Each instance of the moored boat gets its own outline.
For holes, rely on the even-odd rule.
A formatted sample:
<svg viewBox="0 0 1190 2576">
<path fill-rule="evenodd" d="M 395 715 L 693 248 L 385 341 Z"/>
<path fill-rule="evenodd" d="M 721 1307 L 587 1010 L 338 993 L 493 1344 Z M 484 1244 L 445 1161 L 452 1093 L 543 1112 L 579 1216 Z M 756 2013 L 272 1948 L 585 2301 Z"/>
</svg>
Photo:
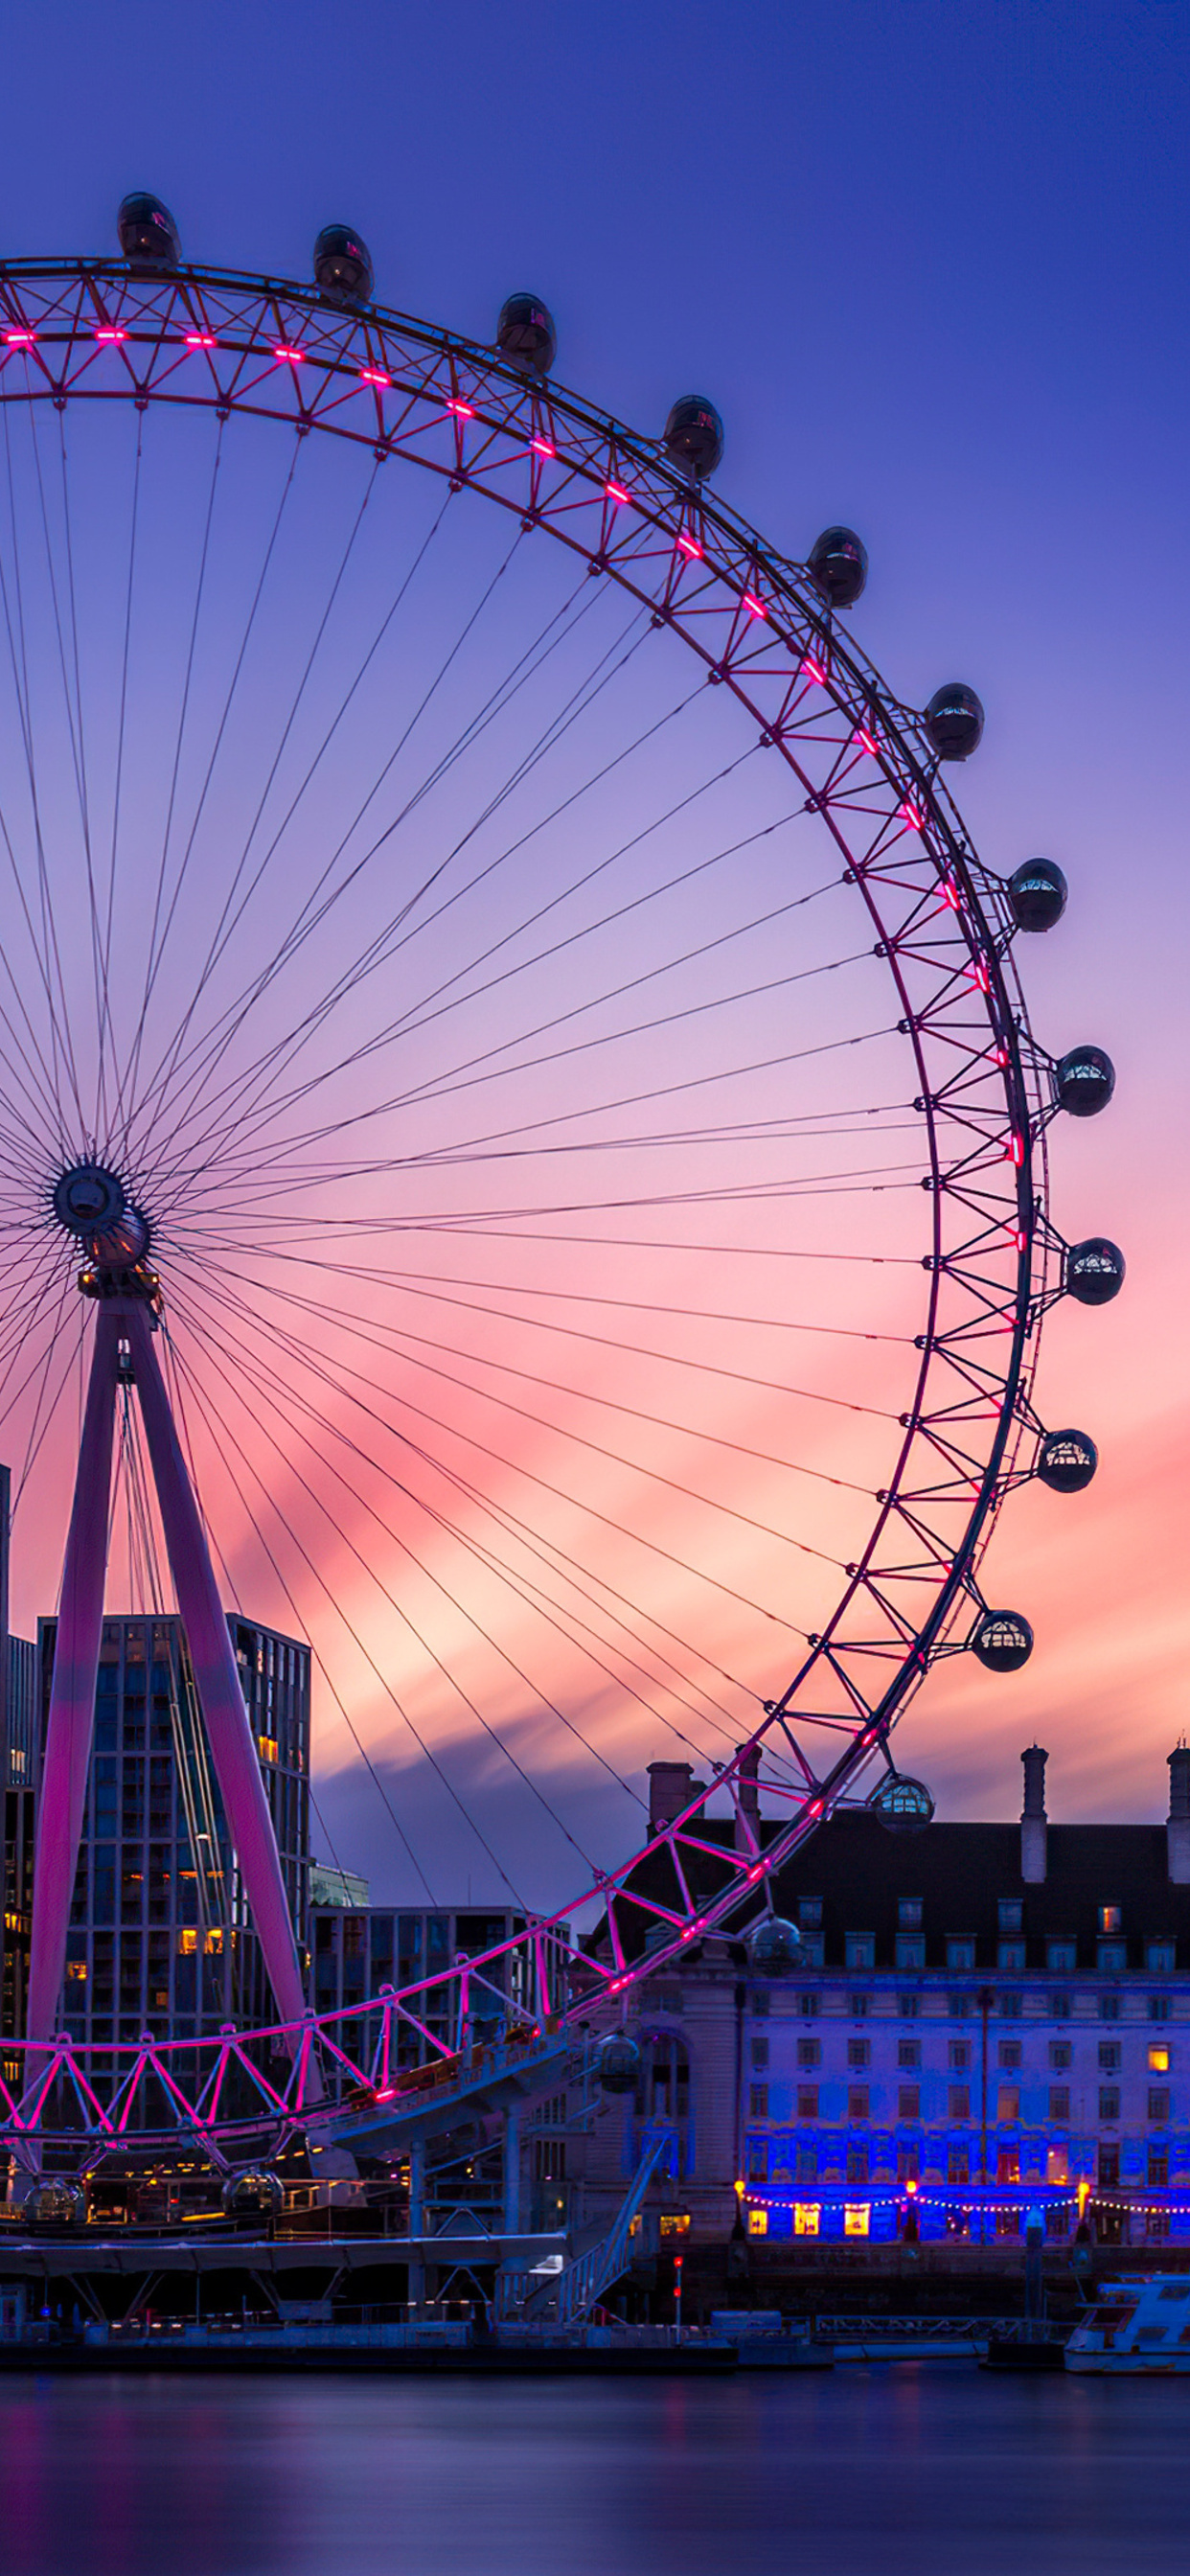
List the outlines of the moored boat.
<svg viewBox="0 0 1190 2576">
<path fill-rule="evenodd" d="M 1107 2375 L 1190 2375 L 1190 2274 L 1152 2276 L 1103 2284 L 1095 2303 L 1072 2333 L 1065 2347 L 1065 2367 L 1068 2372 Z"/>
</svg>

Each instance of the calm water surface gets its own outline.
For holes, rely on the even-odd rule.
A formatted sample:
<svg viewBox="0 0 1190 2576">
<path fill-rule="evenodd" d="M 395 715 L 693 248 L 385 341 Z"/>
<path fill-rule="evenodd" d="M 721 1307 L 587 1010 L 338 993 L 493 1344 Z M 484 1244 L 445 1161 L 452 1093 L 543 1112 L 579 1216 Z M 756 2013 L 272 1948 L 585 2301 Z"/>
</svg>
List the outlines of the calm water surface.
<svg viewBox="0 0 1190 2576">
<path fill-rule="evenodd" d="M 155 2382 L 0 2380 L 0 2568 L 5 2576 L 331 2576 L 766 2576 L 813 2570 L 816 2576 L 1044 2576 L 1171 2575 L 1190 2564 L 1190 2383 L 998 2382 L 960 2365 L 911 2364 L 775 2383 L 754 2377 L 715 2385 L 517 2382 Z"/>
</svg>

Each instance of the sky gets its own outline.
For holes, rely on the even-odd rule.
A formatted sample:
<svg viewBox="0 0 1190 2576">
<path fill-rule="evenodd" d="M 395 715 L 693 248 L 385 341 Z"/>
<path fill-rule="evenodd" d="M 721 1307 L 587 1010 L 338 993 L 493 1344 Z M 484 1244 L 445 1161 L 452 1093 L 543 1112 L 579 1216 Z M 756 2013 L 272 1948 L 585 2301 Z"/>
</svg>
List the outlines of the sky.
<svg viewBox="0 0 1190 2576">
<path fill-rule="evenodd" d="M 1065 922 L 1022 958 L 1036 1032 L 1054 1052 L 1093 1038 L 1113 1054 L 1119 1087 L 1105 1118 L 1052 1136 L 1053 1214 L 1066 1238 L 1106 1231 L 1129 1261 L 1125 1292 L 1106 1314 L 1060 1306 L 1049 1324 L 1038 1397 L 1046 1420 L 1086 1427 L 1101 1447 L 1096 1483 L 1069 1502 L 1030 1488 L 1002 1518 L 984 1588 L 1028 1613 L 1038 1641 L 1025 1673 L 999 1682 L 966 1660 L 935 1675 L 906 1722 L 898 1753 L 953 1817 L 1015 1812 L 1020 1748 L 1037 1736 L 1049 1747 L 1051 1814 L 1150 1818 L 1165 1811 L 1165 1755 L 1187 1724 L 1185 1466 L 1190 1408 L 1183 1284 L 1190 1261 L 1185 1024 L 1187 865 L 1186 177 L 1190 13 L 1182 6 L 908 5 L 604 7 L 356 5 L 345 40 L 314 7 L 205 0 L 133 43 L 107 11 L 49 0 L 5 28 L 7 91 L 29 111 L 9 122 L 0 181 L 0 242 L 10 256 L 108 247 L 124 189 L 145 184 L 169 200 L 195 258 L 300 276 L 320 223 L 345 216 L 372 246 L 379 298 L 484 338 L 509 288 L 530 284 L 557 315 L 559 379 L 643 429 L 657 431 L 676 391 L 705 389 L 726 420 L 721 494 L 792 556 L 836 518 L 861 530 L 872 565 L 856 633 L 906 702 L 921 704 L 941 678 L 970 679 L 988 709 L 984 745 L 959 782 L 960 803 L 981 855 L 1004 873 L 1038 850 L 1061 862 L 1072 890 Z M 390 1811 L 327 1710 L 320 1801 L 334 1849 L 385 1892 L 405 1887 Z M 398 1812 L 422 1796 L 383 1712 L 359 1683 L 360 1729 Z M 50 1502 L 26 1546 L 30 1602 L 55 1555 Z M 525 1821 L 507 1825 L 526 1862 Z"/>
</svg>

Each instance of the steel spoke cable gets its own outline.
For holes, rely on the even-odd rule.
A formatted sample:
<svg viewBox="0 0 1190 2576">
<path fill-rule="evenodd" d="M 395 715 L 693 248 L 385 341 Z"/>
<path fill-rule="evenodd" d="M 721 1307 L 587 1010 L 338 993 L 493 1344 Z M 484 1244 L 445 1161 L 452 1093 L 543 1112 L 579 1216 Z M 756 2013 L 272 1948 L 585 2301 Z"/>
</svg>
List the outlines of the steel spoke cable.
<svg viewBox="0 0 1190 2576">
<path fill-rule="evenodd" d="M 160 963 L 158 940 L 178 794 L 181 765 L 191 701 L 197 645 L 208 572 L 211 539 L 223 452 L 225 419 L 218 421 L 189 631 L 163 828 L 147 947 L 144 989 L 126 1064 L 117 1094 L 113 1118 L 119 1120 L 126 1092 L 135 1092 L 146 1019 Z M 127 1151 L 127 1115 L 122 1138 Z"/>
<path fill-rule="evenodd" d="M 305 1447 L 385 1533 L 449 1605 L 520 1680 L 541 1709 L 553 1716 L 602 1766 L 625 1793 L 640 1804 L 637 1794 L 606 1759 L 595 1751 L 559 1707 L 521 1667 L 397 1530 L 378 1512 L 365 1493 L 347 1477 L 337 1461 L 305 1435 Z M 594 1862 L 505 1741 L 412 1618 L 408 1610 L 360 1548 L 348 1540 L 355 1557 L 437 1671 L 545 1811 L 588 1868 L 595 1869 Z M 277 1401 L 280 1397 L 319 1420 L 316 1410 L 272 1372 L 269 1383 L 262 1385 L 257 1375 L 253 1380 L 258 1392 Z M 242 1336 L 238 1340 L 239 1362 L 251 1371 L 256 1357 Z M 355 1454 L 369 1465 L 366 1453 L 350 1442 Z M 298 1474 L 305 1490 L 314 1495 L 314 1488 Z M 290 1473 L 297 1473 L 290 1458 Z"/>
<path fill-rule="evenodd" d="M 275 555 L 287 505 L 291 497 L 301 445 L 299 441 L 292 452 L 251 599 L 193 813 L 161 937 L 162 947 L 168 940 L 220 756 L 232 708 L 255 629 L 257 617 Z M 169 1054 L 172 1061 L 185 1036 L 202 992 L 203 976 L 201 969 L 195 990 L 175 1032 Z"/>
<path fill-rule="evenodd" d="M 220 1425 L 223 1439 L 215 1432 L 200 1388 L 172 1341 L 166 1316 L 161 1319 L 163 1342 L 176 1418 L 182 1426 L 193 1490 L 199 1493 L 193 1447 L 187 1423 L 185 1398 L 188 1373 L 190 1389 L 248 1525 L 288 1603 L 300 1636 L 310 1650 L 311 1658 L 362 1759 L 431 1906 L 438 1904 L 431 1883 L 391 1804 L 330 1674 L 302 1617 L 298 1603 L 227 1455 L 228 1426 Z M 211 1539 L 229 1596 L 238 1605 L 238 1592 L 222 1550 L 213 1532 Z M 312 1774 L 307 1784 L 312 1805 L 331 1849 L 332 1858 L 338 1864 L 333 1838 L 317 1804 Z M 246 1464 L 237 1445 L 235 1454 Z"/>
<path fill-rule="evenodd" d="M 299 713 L 325 632 L 344 580 L 381 466 L 375 460 L 321 614 L 298 685 L 292 698 L 244 842 L 213 933 L 203 980 L 204 984 L 212 970 L 222 943 L 221 936 L 248 861 L 276 776 Z M 146 1006 L 155 980 L 151 971 L 146 987 Z M 242 905 L 235 915 L 237 922 L 242 916 Z"/>
<path fill-rule="evenodd" d="M 640 1530 L 625 1531 L 622 1523 L 601 1512 L 590 1501 L 581 1501 L 565 1488 L 540 1475 L 521 1461 L 511 1458 L 469 1432 L 418 1405 L 406 1394 L 399 1399 L 402 1411 L 428 1423 L 517 1476 L 539 1487 L 555 1500 L 559 1500 L 674 1566 L 694 1580 L 704 1582 L 772 1623 L 788 1629 L 790 1634 L 801 1637 L 804 1632 L 775 1612 L 666 1548 Z M 394 1424 L 391 1409 L 394 1400 L 391 1386 L 379 1389 L 358 1370 L 343 1361 L 340 1375 L 333 1378 L 319 1366 L 312 1354 L 307 1354 L 306 1365 L 330 1386 L 344 1392 L 387 1435 L 403 1445 L 410 1445 L 407 1433 Z M 342 1380 L 352 1376 L 386 1399 L 390 1409 L 386 1414 L 354 1397 Z M 826 1557 L 822 1561 L 838 1565 L 838 1560 Z M 781 1533 L 762 1531 L 780 1540 Z M 802 1552 L 817 1555 L 817 1551 L 803 1548 Z M 730 1509 L 710 1504 L 708 1509 Z"/>
<path fill-rule="evenodd" d="M 505 570 L 517 552 L 523 532 L 518 532 L 506 554 L 404 728 L 359 813 L 365 812 L 407 743 L 418 722 L 490 600 Z M 216 958 L 213 944 L 203 963 L 190 1004 L 182 1014 L 173 1042 L 149 1084 L 149 1097 L 158 1116 L 165 1110 L 170 1082 L 177 1077 L 182 1061 L 182 1049 L 207 980 Z M 249 993 L 243 998 L 245 1010 L 257 1001 L 291 951 L 293 932 L 283 940 L 276 963 L 253 979 Z M 335 895 L 335 901 L 391 835 L 387 833 L 362 859 Z M 358 814 L 339 843 L 327 869 L 333 868 L 360 820 Z M 412 569 L 416 571 L 445 512 L 445 505 Z M 312 926 L 316 927 L 324 914 L 318 914 Z"/>
<path fill-rule="evenodd" d="M 265 1049 L 260 1057 L 236 1076 L 234 1084 L 226 1087 L 232 1096 L 224 1104 L 226 1116 L 233 1107 L 241 1119 L 243 1091 L 271 1076 L 274 1065 L 291 1063 L 294 1056 L 344 1003 L 356 999 L 360 982 L 387 964 L 424 927 L 429 927 L 456 900 L 462 899 L 494 872 L 522 843 L 514 843 L 510 851 L 501 852 L 430 916 L 399 940 L 396 935 L 429 889 L 437 882 L 495 811 L 522 784 L 542 755 L 542 743 L 548 744 L 558 720 L 554 719 L 528 755 L 517 760 L 500 790 L 474 820 L 468 830 L 440 862 L 422 886 L 407 897 L 397 913 L 381 932 L 374 934 L 318 1005 L 299 1018 L 295 1025 Z M 225 1010 L 206 1041 L 209 1050 L 226 1045 L 271 983 L 346 893 L 419 803 L 424 789 L 418 788 L 387 829 L 322 904 L 312 919 L 303 921 L 299 937 L 278 952 L 268 967 L 238 1004 Z M 639 646 L 633 643 L 609 675 L 594 688 L 583 682 L 568 705 L 580 701 L 574 714 L 568 714 L 565 729 L 584 713 L 611 677 L 616 677 Z M 192 1089 L 207 1067 L 204 1061 L 192 1068 Z M 613 769 L 639 745 L 631 745 L 608 766 Z M 597 784 L 602 773 L 587 785 Z M 585 700 L 582 694 L 584 686 L 589 689 Z M 237 1014 L 229 1028 L 233 1010 Z M 216 1094 L 216 1105 L 224 1098 Z M 340 844 L 340 852 L 350 834 Z M 185 1111 L 180 1124 L 185 1126 Z M 175 1118 L 175 1134 L 179 1123 Z"/>
<path fill-rule="evenodd" d="M 399 1109 L 422 1106 L 487 1083 L 510 1079 L 613 1045 L 731 1007 L 857 963 L 870 963 L 870 951 L 864 950 L 815 968 L 795 971 L 757 986 L 743 988 L 705 1003 L 694 1004 L 617 1031 L 607 1032 L 503 1066 L 490 1062 L 500 1048 L 489 1049 L 451 1069 L 451 1077 L 429 1076 L 403 1093 L 339 1117 L 332 1132 L 341 1133 Z M 884 1027 L 798 1051 L 788 1062 L 882 1039 L 896 1032 Z M 542 1025 L 544 1031 L 581 1014 L 581 1007 Z M 503 1045 L 528 1043 L 537 1031 L 526 1031 Z"/>
<path fill-rule="evenodd" d="M 592 1661 L 613 1680 L 621 1691 L 628 1689 L 631 1695 L 639 1700 L 648 1715 L 664 1724 L 690 1748 L 691 1742 L 665 1713 L 649 1701 L 644 1700 L 632 1684 L 625 1684 L 622 1673 L 616 1673 L 591 1651 L 570 1629 L 560 1628 L 557 1619 L 541 1609 L 540 1602 L 533 1600 L 525 1588 L 525 1578 L 515 1576 L 507 1563 L 474 1537 L 467 1534 L 403 1481 L 388 1474 L 384 1480 L 410 1501 L 454 1542 L 498 1575 L 499 1579 L 520 1598 L 524 1600 Z M 444 1596 L 525 1682 L 539 1704 L 550 1709 L 577 1739 L 583 1747 L 638 1804 L 642 1803 L 639 1796 L 574 1723 L 565 1717 L 560 1709 L 513 1661 L 506 1652 L 474 1618 L 474 1614 L 448 1589 L 409 1545 L 408 1541 L 392 1527 L 343 1475 L 341 1470 L 307 1434 L 299 1433 L 306 1448 L 319 1464 L 328 1466 L 331 1470 L 385 1531 L 403 1550 Z M 318 1424 L 320 1429 L 331 1434 L 364 1464 L 375 1469 L 377 1463 L 373 1455 L 362 1447 L 332 1419 L 324 1421 L 314 1405 L 298 1393 L 292 1382 L 281 1377 L 268 1360 L 255 1351 L 242 1335 L 233 1337 L 226 1320 L 226 1308 L 220 1307 L 220 1315 L 225 1339 L 231 1340 L 240 1364 L 257 1371 L 253 1381 L 268 1400 L 297 1408 Z M 281 1340 L 295 1359 L 302 1360 L 306 1357 L 303 1347 L 284 1335 Z M 407 1445 L 428 1464 L 441 1472 L 441 1462 L 432 1459 L 429 1454 L 402 1440 L 402 1446 Z M 697 1719 L 705 1723 L 705 1712 L 698 1709 L 679 1692 L 675 1694 Z M 249 1311 L 243 1311 L 246 1324 L 258 1330 L 258 1319 Z M 654 1687 L 658 1687 L 656 1674 L 648 1674 L 643 1666 L 635 1666 Z M 373 1579 L 387 1597 L 391 1598 L 373 1568 Z M 650 1642 L 638 1636 L 634 1642 L 648 1644 L 648 1651 L 658 1654 Z M 728 1731 L 717 1726 L 715 1730 L 723 1736 Z M 690 1675 L 680 1675 L 683 1681 L 690 1682 Z M 604 1637 L 597 1641 L 606 1647 L 608 1642 Z M 554 1602 L 553 1607 L 557 1611 L 562 1606 Z M 455 1484 L 459 1481 L 452 1476 L 448 1479 Z M 702 1748 L 694 1746 L 695 1750 L 701 1755 Z M 590 1635 L 597 1635 L 596 1631 L 587 1629 Z M 432 1655 L 434 1651 L 426 1646 L 425 1650 Z M 703 1697 L 709 1696 L 703 1688 Z M 196 1319 L 191 1315 L 192 1325 Z"/>
<path fill-rule="evenodd" d="M 97 1028 L 102 1031 L 108 1012 L 86 774 L 76 602 L 67 487 L 64 411 L 58 416 L 67 594 L 70 606 L 73 655 L 73 696 L 50 525 L 47 493 L 37 426 L 37 407 L 30 404 L 29 419 L 47 571 L 54 614 L 60 672 L 78 806 L 86 876 Z"/>
<path fill-rule="evenodd" d="M 559 637 L 547 644 L 550 631 L 573 605 L 574 600 L 587 586 L 581 583 L 559 609 L 555 611 L 543 629 L 490 694 L 488 700 L 426 776 L 402 810 L 401 820 L 407 819 L 464 752 L 526 682 L 540 670 L 544 661 L 557 647 Z M 440 524 L 450 498 L 449 494 L 409 574 L 386 614 L 385 619 L 318 750 L 282 819 L 267 853 L 265 863 L 274 855 L 284 833 L 290 824 L 323 756 L 404 596 L 410 581 Z M 287 958 L 287 943 L 283 944 L 270 965 L 263 969 L 247 997 L 249 1004 L 254 1003 Z M 563 638 L 573 631 L 594 604 L 588 590 L 584 605 L 563 629 Z M 238 1027 L 244 996 L 238 1002 L 229 1006 L 222 1018 L 231 1016 Z M 255 891 L 264 868 L 254 878 L 247 901 Z M 327 870 L 308 900 L 313 900 L 327 876 Z M 373 793 L 377 793 L 390 763 L 378 778 Z M 300 916 L 287 935 L 287 942 L 300 926 Z M 244 908 L 242 904 L 230 929 L 235 929 Z M 334 865 L 344 845 L 340 844 L 329 864 Z"/>
<path fill-rule="evenodd" d="M 300 1633 L 309 1646 L 312 1658 L 341 1716 L 432 1907 L 439 1901 L 387 1795 L 382 1782 L 306 1626 L 286 1578 L 256 1518 L 230 1460 L 233 1454 L 250 1473 L 256 1472 L 217 1408 L 212 1409 L 206 1394 L 180 1356 L 175 1351 L 175 1368 L 186 1383 L 220 1458 L 221 1465 L 239 1499 L 249 1527 L 265 1555 L 290 1606 Z M 268 1490 L 258 1478 L 267 1500 Z"/>
<path fill-rule="evenodd" d="M 435 1011 L 426 1007 L 461 979 L 589 885 L 736 772 L 753 755 L 750 749 L 719 769 L 560 892 L 523 919 L 475 958 L 414 1004 L 353 1053 L 313 1079 L 316 1086 L 456 1010 L 463 1009 L 514 978 L 548 962 L 574 946 L 682 887 L 778 830 L 795 816 L 785 816 L 730 844 L 653 889 L 635 896 L 477 987 L 472 987 Z M 788 912 L 799 911 L 842 883 L 837 875 L 770 914 L 723 935 L 723 944 Z M 308 1093 L 309 1084 L 269 1108 L 270 1119 Z M 651 970 L 656 977 L 673 970 L 704 951 L 696 950 Z M 616 998 L 616 987 L 610 994 L 594 998 L 578 1008 L 597 1008 L 602 1000 Z"/>
<path fill-rule="evenodd" d="M 528 753 L 517 758 L 501 787 L 419 888 L 415 889 L 381 931 L 374 934 L 324 997 L 236 1077 L 237 1092 L 268 1075 L 278 1057 L 288 1064 L 296 1047 L 304 1046 L 340 1007 L 357 999 L 361 981 L 392 961 L 409 942 L 434 925 L 458 901 L 464 900 L 563 811 L 607 777 L 688 706 L 698 692 L 690 692 L 633 743 L 629 743 L 557 808 L 486 863 L 474 876 L 402 937 L 397 936 L 422 900 L 493 815 L 524 782 L 559 737 L 586 712 L 605 686 L 627 665 L 644 637 L 639 637 L 595 687 L 583 682 L 564 711 L 565 723 L 555 717 Z M 403 822 L 407 807 L 335 890 L 313 921 L 305 924 L 294 949 L 275 959 L 267 972 L 271 980 L 305 942 Z M 259 999 L 263 986 L 259 977 L 244 1003 L 244 1011 Z M 226 1012 L 212 1035 L 226 1042 Z M 321 1073 L 311 1078 L 316 1085 L 326 1077 Z"/>
<path fill-rule="evenodd" d="M 888 1422 L 899 1422 L 899 1414 L 891 1408 L 871 1406 L 857 1400 L 831 1394 L 679 1352 L 659 1350 L 546 1317 L 520 1316 L 510 1309 L 483 1304 L 406 1281 L 402 1293 L 531 1330 L 548 1333 L 595 1348 L 654 1361 L 772 1394 L 784 1395 Z M 314 1299 L 270 1281 L 256 1282 L 262 1293 L 296 1306 L 314 1316 L 363 1324 L 374 1320 L 335 1302 Z M 378 1330 L 396 1333 L 405 1329 L 376 1320 Z M 908 1343 L 911 1337 L 881 1337 Z M 717 1315 L 711 1319 L 720 1324 L 729 1319 Z"/>
<path fill-rule="evenodd" d="M 103 1004 L 98 1035 L 97 1101 L 95 1127 L 98 1131 L 106 1121 L 105 1036 L 110 1036 L 109 1001 L 116 876 L 120 833 L 129 676 L 143 451 L 144 413 L 138 412 L 127 576 L 115 758 L 105 930 L 102 953 Z M 114 1036 L 112 1046 L 114 1071 Z"/>
<path fill-rule="evenodd" d="M 422 1735 L 347 1615 L 340 1600 L 336 1599 L 272 1493 L 259 1480 L 271 1509 L 362 1656 L 454 1804 L 519 1907 L 529 1910 L 453 1783 Z M 208 1357 L 229 1391 L 243 1404 L 242 1392 L 212 1352 L 208 1336 Z M 346 1546 L 351 1544 L 335 1522 L 322 1498 L 314 1496 L 320 1511 Z M 208 1393 L 208 1399 L 227 1439 L 233 1437 L 220 1411 Z M 237 1453 L 251 1471 L 251 1462 L 237 1442 Z"/>
<path fill-rule="evenodd" d="M 40 803 L 32 733 L 32 710 L 26 640 L 24 598 L 13 467 L 9 405 L 3 406 L 13 587 L 16 610 L 15 629 L 8 580 L 0 551 L 0 583 L 14 692 L 23 747 L 33 829 L 41 929 L 39 946 L 6 826 L 5 838 L 48 1007 L 53 1071 L 49 1082 L 64 1126 L 57 1066 L 61 1060 L 81 1128 L 84 1120 L 42 832 Z"/>
</svg>

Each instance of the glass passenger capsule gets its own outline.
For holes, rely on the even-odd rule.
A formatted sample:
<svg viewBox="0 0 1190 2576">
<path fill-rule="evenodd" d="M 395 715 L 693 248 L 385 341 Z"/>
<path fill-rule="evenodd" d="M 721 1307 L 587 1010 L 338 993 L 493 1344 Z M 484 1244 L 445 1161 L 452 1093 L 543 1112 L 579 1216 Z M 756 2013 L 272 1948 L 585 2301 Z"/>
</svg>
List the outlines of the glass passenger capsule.
<svg viewBox="0 0 1190 2576">
<path fill-rule="evenodd" d="M 984 1666 L 993 1672 L 1007 1674 L 1017 1671 L 1028 1661 L 1033 1649 L 1034 1638 L 1030 1624 L 1022 1615 L 1012 1611 L 997 1610 L 985 1613 L 972 1641 L 973 1651 Z"/>
<path fill-rule="evenodd" d="M 807 567 L 818 591 L 833 609 L 850 608 L 860 596 L 866 584 L 868 561 L 866 549 L 854 531 L 844 526 L 836 526 L 823 531 L 816 540 L 807 559 Z"/>
<path fill-rule="evenodd" d="M 1068 1050 L 1057 1063 L 1055 1074 L 1057 1094 L 1062 1108 L 1077 1118 L 1096 1115 L 1109 1104 L 1115 1089 L 1115 1071 L 1110 1057 L 1100 1047 L 1088 1045 Z"/>
<path fill-rule="evenodd" d="M 181 262 L 180 238 L 174 219 L 162 201 L 148 192 L 134 191 L 124 197 L 116 220 L 122 254 L 134 267 L 155 269 L 177 267 Z"/>
<path fill-rule="evenodd" d="M 925 731 L 939 759 L 950 761 L 966 760 L 977 749 L 984 730 L 984 709 L 976 693 L 967 684 L 952 682 L 935 691 L 924 712 Z"/>
<path fill-rule="evenodd" d="M 315 244 L 313 262 L 315 280 L 323 297 L 336 305 L 349 306 L 371 303 L 374 289 L 374 274 L 370 253 L 358 233 L 342 223 L 332 223 L 321 229 Z"/>
<path fill-rule="evenodd" d="M 1098 1456 L 1096 1445 L 1087 1434 L 1074 1429 L 1046 1433 L 1039 1447 L 1035 1471 L 1040 1481 L 1054 1491 L 1065 1493 L 1079 1492 L 1089 1485 L 1097 1470 Z"/>
<path fill-rule="evenodd" d="M 555 324 L 550 310 L 541 299 L 527 292 L 510 295 L 501 309 L 497 324 L 496 343 L 501 353 L 525 374 L 546 378 L 553 367 L 557 345 Z"/>
<path fill-rule="evenodd" d="M 1066 876 L 1055 862 L 1039 857 L 1025 862 L 1016 869 L 1008 881 L 1008 899 L 1018 928 L 1029 933 L 1043 933 L 1055 926 L 1065 910 L 1068 893 Z"/>
<path fill-rule="evenodd" d="M 603 2091 L 615 2095 L 634 2093 L 640 2080 L 642 2060 L 639 2047 L 626 2033 L 617 2032 L 606 2038 L 599 2047 L 596 2058 L 596 2074 Z"/>
<path fill-rule="evenodd" d="M 1122 1286 L 1126 1274 L 1124 1256 L 1116 1245 L 1107 1238 L 1089 1238 L 1067 1248 L 1064 1269 L 1064 1288 L 1076 1301 L 1088 1306 L 1101 1306 L 1113 1300 Z"/>
<path fill-rule="evenodd" d="M 804 1950 L 801 1935 L 797 1926 L 777 1915 L 764 1918 L 751 1934 L 748 1941 L 749 1964 L 755 1974 L 767 1977 L 777 1977 L 792 1974 L 804 1964 Z"/>
<path fill-rule="evenodd" d="M 678 399 L 671 408 L 663 435 L 662 444 L 671 463 L 699 482 L 714 472 L 721 461 L 724 450 L 724 434 L 722 420 L 714 405 L 704 396 L 693 394 Z"/>
</svg>

